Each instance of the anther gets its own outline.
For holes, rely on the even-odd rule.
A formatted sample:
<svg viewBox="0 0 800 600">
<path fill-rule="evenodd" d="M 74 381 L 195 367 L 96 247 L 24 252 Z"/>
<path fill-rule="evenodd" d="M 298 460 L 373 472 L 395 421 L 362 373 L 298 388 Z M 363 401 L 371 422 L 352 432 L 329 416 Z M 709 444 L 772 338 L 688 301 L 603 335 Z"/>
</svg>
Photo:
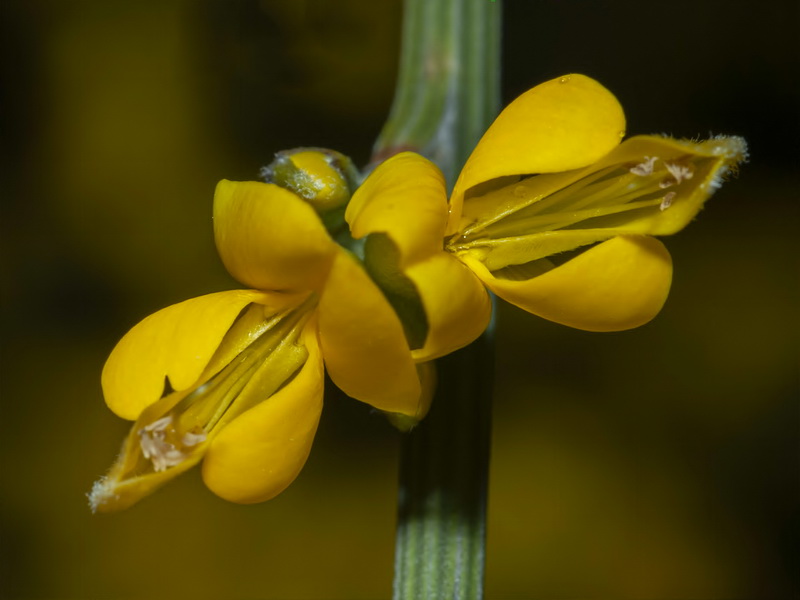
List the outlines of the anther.
<svg viewBox="0 0 800 600">
<path fill-rule="evenodd" d="M 683 180 L 690 180 L 693 176 L 693 172 L 690 167 L 673 163 L 665 163 L 665 167 L 679 185 Z"/>
<path fill-rule="evenodd" d="M 672 202 L 676 195 L 676 192 L 672 191 L 665 194 L 659 207 L 662 212 L 671 206 Z"/>
<path fill-rule="evenodd" d="M 186 454 L 171 443 L 166 440 L 167 429 L 172 423 L 173 419 L 172 415 L 167 415 L 138 430 L 140 448 L 144 457 L 152 462 L 154 471 L 158 472 L 163 471 L 170 467 L 178 465 L 186 458 Z M 185 445 L 195 445 L 205 439 L 205 434 L 192 434 L 186 433 L 184 439 L 187 435 L 203 437 L 201 439 Z"/>
<path fill-rule="evenodd" d="M 183 446 L 188 447 L 194 446 L 206 440 L 207 436 L 205 432 L 201 432 L 197 433 L 193 432 L 186 432 L 183 436 L 181 440 Z"/>
<path fill-rule="evenodd" d="M 636 175 L 643 176 L 651 175 L 653 172 L 653 167 L 656 160 L 659 158 L 655 156 L 651 157 L 645 156 L 643 162 L 638 164 L 631 168 L 630 167 L 630 172 Z"/>
</svg>

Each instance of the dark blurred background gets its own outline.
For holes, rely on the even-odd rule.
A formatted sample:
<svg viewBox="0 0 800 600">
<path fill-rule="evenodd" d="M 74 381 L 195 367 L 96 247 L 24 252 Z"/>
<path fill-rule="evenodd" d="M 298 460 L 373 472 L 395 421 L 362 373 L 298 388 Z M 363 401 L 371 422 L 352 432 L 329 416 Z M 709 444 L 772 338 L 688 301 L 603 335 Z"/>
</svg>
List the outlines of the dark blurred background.
<svg viewBox="0 0 800 600">
<path fill-rule="evenodd" d="M 192 472 L 125 514 L 92 517 L 83 494 L 110 465 L 128 426 L 105 409 L 98 381 L 104 359 L 121 335 L 143 317 L 166 304 L 235 286 L 215 255 L 210 218 L 213 187 L 220 178 L 249 179 L 280 149 L 301 145 L 332 146 L 364 164 L 392 101 L 402 7 L 397 0 L 116 0 L 2 0 L 2 197 L 0 280 L 2 284 L 0 596 L 24 599 L 377 599 L 390 597 L 398 435 L 367 407 L 331 391 L 309 464 L 292 488 L 269 503 L 244 508 L 216 499 Z M 487 591 L 489 599 L 569 598 L 726 599 L 798 598 L 798 243 L 798 2 L 788 0 L 675 2 L 512 0 L 505 2 L 504 100 L 544 80 L 574 71 L 596 77 L 616 94 L 627 111 L 629 134 L 663 132 L 677 136 L 744 135 L 751 145 L 751 162 L 715 196 L 691 227 L 666 241 L 676 262 L 672 295 L 660 317 L 640 330 L 614 334 L 582 333 L 548 323 L 506 306 L 500 306 Z"/>
</svg>

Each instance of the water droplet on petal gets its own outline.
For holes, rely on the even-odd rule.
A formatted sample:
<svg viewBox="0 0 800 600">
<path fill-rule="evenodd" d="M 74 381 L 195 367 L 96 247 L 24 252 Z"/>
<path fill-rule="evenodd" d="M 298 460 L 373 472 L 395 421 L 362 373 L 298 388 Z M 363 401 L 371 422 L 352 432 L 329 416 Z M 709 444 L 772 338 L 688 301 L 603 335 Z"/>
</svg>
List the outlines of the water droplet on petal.
<svg viewBox="0 0 800 600">
<path fill-rule="evenodd" d="M 626 133 L 625 131 L 620 131 L 619 130 L 618 135 L 620 138 L 624 138 Z"/>
<path fill-rule="evenodd" d="M 568 83 L 570 80 L 570 76 L 564 76 L 566 77 L 561 77 L 558 81 L 562 84 Z"/>
<path fill-rule="evenodd" d="M 517 185 L 513 190 L 513 195 L 518 198 L 524 198 L 527 196 L 528 190 L 526 186 L 522 185 Z"/>
</svg>

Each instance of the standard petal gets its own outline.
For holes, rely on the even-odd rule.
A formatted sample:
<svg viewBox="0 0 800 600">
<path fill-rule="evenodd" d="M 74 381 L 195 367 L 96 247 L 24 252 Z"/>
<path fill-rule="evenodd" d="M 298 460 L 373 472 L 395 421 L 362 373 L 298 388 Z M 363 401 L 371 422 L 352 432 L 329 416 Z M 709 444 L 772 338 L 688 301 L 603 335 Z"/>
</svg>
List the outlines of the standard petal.
<svg viewBox="0 0 800 600">
<path fill-rule="evenodd" d="M 308 354 L 305 364 L 293 379 L 275 394 L 239 416 L 229 423 L 216 435 L 207 451 L 202 467 L 203 480 L 214 493 L 227 500 L 240 503 L 253 503 L 268 500 L 281 492 L 297 477 L 308 456 L 321 414 L 324 382 L 323 364 L 316 337 L 314 320 L 304 330 L 303 342 Z"/>
<path fill-rule="evenodd" d="M 411 264 L 441 250 L 447 214 L 447 200 L 444 179 L 439 169 L 430 161 L 417 154 L 406 152 L 397 155 L 380 164 L 357 190 L 348 206 L 345 217 L 351 228 L 351 234 L 356 240 L 376 232 L 387 233 L 397 245 L 401 254 L 401 267 Z"/>
<path fill-rule="evenodd" d="M 264 304 L 279 303 L 278 295 L 271 295 L 256 291 L 228 291 L 208 295 L 185 301 L 154 313 L 132 328 L 120 341 L 109 356 L 102 373 L 102 385 L 106 403 L 120 417 L 134 421 L 143 409 L 161 398 L 167 379 L 173 390 L 180 391 L 193 385 L 204 370 L 234 321 L 244 307 L 253 302 Z"/>
<path fill-rule="evenodd" d="M 483 284 L 465 265 L 451 255 L 441 252 L 436 255 L 409 268 L 405 273 L 414 283 L 420 295 L 427 319 L 428 331 L 424 346 L 411 352 L 416 361 L 428 361 L 445 355 L 467 345 L 479 336 L 488 325 L 491 315 L 491 302 Z"/>
<path fill-rule="evenodd" d="M 314 209 L 295 194 L 273 184 L 254 182 L 234 182 L 223 180 L 217 186 L 214 201 L 214 229 L 217 248 L 227 270 L 239 281 L 256 289 L 297 291 L 319 289 L 324 281 L 336 250 L 336 246 Z"/>
<path fill-rule="evenodd" d="M 447 229 L 448 234 L 456 233 L 458 227 L 463 199 L 470 188 L 500 177 L 565 171 L 584 167 L 596 161 L 615 147 L 624 136 L 625 126 L 624 114 L 618 101 L 608 90 L 594 80 L 580 74 L 571 74 L 539 85 L 520 96 L 504 109 L 487 131 L 467 161 L 454 188 L 450 208 L 451 216 Z"/>
<path fill-rule="evenodd" d="M 349 253 L 342 251 L 336 258 L 318 306 L 320 341 L 328 373 L 334 383 L 346 393 L 383 411 L 414 415 L 418 413 L 421 391 L 420 383 L 401 322 L 381 291 L 371 280 L 364 270 Z"/>
<path fill-rule="evenodd" d="M 480 261 L 466 255 L 462 259 L 498 296 L 536 315 L 568 326 L 591 331 L 617 331 L 633 328 L 648 322 L 659 312 L 667 297 L 671 283 L 672 265 L 670 256 L 663 244 L 654 238 L 642 236 L 620 236 L 597 245 L 564 264 L 533 278 L 522 280 L 513 280 L 496 277 Z"/>
</svg>

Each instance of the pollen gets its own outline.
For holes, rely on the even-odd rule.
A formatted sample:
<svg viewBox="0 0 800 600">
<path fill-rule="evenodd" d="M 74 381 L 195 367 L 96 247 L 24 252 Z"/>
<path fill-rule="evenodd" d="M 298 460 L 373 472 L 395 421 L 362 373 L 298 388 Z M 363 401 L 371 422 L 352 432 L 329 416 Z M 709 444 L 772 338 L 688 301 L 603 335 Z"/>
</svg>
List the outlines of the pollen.
<svg viewBox="0 0 800 600">
<path fill-rule="evenodd" d="M 644 160 L 640 163 L 631 168 L 630 167 L 630 172 L 636 175 L 643 176 L 647 176 L 652 174 L 654 169 L 654 163 L 660 157 L 652 156 L 653 157 L 644 156 Z"/>
</svg>

